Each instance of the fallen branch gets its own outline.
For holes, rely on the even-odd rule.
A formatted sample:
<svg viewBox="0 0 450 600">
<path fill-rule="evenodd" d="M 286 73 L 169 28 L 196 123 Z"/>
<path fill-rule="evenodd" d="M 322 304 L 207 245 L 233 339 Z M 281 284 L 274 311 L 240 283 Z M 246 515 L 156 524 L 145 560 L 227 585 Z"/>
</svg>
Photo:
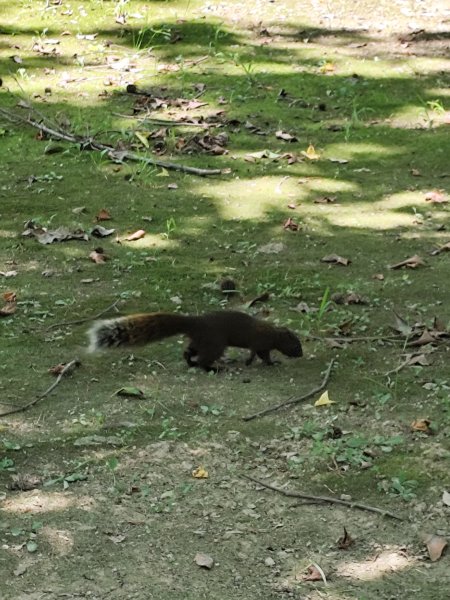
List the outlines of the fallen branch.
<svg viewBox="0 0 450 600">
<path fill-rule="evenodd" d="M 65 365 L 55 381 L 48 389 L 39 396 L 30 402 L 24 405 L 0 414 L 0 417 L 20 412 L 23 412 L 30 408 L 36 404 L 41 400 L 50 394 L 57 386 L 65 375 L 73 371 L 77 367 L 81 365 L 81 363 L 78 359 L 74 359 Z"/>
<path fill-rule="evenodd" d="M 4 109 L 0 109 L 0 113 L 11 122 L 21 122 L 29 125 L 47 134 L 50 138 L 65 141 L 79 145 L 82 150 L 94 150 L 107 153 L 110 159 L 115 162 L 121 162 L 128 161 L 137 162 L 162 168 L 169 170 L 179 171 L 200 176 L 219 175 L 225 172 L 220 169 L 205 169 L 187 166 L 175 163 L 161 161 L 136 154 L 132 152 L 124 150 L 115 150 L 113 146 L 97 141 L 92 137 L 84 137 L 52 127 L 28 117 L 24 117 L 15 113 L 12 113 Z"/>
<path fill-rule="evenodd" d="M 301 397 L 295 398 L 291 398 L 277 405 L 272 406 L 251 415 L 243 417 L 243 421 L 249 421 L 258 417 L 260 417 L 284 407 L 295 404 L 299 403 L 308 399 L 323 390 L 326 386 L 330 378 L 332 368 L 334 363 L 334 359 L 332 359 L 327 369 L 324 377 L 320 385 Z"/>
<path fill-rule="evenodd" d="M 47 331 L 55 328 L 60 327 L 71 325 L 77 325 L 85 323 L 90 321 L 99 319 L 111 310 L 116 307 L 119 302 L 122 298 L 118 298 L 110 305 L 105 309 L 99 313 L 83 318 L 67 321 L 52 324 L 45 329 Z"/>
<path fill-rule="evenodd" d="M 307 339 L 322 341 L 326 342 L 327 341 L 349 342 L 350 343 L 356 341 L 376 341 L 399 342 L 404 342 L 405 338 L 401 336 L 359 336 L 355 337 L 337 336 L 316 336 L 311 334 L 306 336 Z"/>
<path fill-rule="evenodd" d="M 403 520 L 401 517 L 389 511 L 357 502 L 347 501 L 332 497 L 326 496 L 318 496 L 291 491 L 282 489 L 266 483 L 247 475 L 242 475 L 240 476 L 263 487 L 269 489 L 287 497 L 290 497 L 304 499 L 316 503 L 324 503 L 337 504 L 349 507 L 376 513 L 398 520 Z"/>
</svg>

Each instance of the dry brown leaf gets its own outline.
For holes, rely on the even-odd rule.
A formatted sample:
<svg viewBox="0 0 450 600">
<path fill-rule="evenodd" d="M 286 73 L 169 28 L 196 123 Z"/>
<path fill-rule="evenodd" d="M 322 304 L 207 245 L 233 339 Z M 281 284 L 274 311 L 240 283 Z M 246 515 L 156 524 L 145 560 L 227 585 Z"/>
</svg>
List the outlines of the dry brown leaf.
<svg viewBox="0 0 450 600">
<path fill-rule="evenodd" d="M 17 306 L 15 302 L 10 302 L 6 304 L 1 308 L 0 309 L 0 317 L 6 317 L 10 316 L 16 312 Z"/>
<path fill-rule="evenodd" d="M 112 219 L 111 215 L 108 210 L 104 209 L 101 209 L 97 215 L 96 214 L 95 221 L 98 222 Z"/>
<path fill-rule="evenodd" d="M 349 535 L 344 525 L 344 531 L 343 536 L 338 539 L 337 544 L 339 549 L 343 549 L 345 550 L 349 548 L 354 542 L 353 538 Z"/>
<path fill-rule="evenodd" d="M 283 229 L 286 230 L 297 231 L 299 230 L 299 226 L 290 216 L 283 224 Z"/>
<path fill-rule="evenodd" d="M 409 366 L 419 365 L 422 366 L 428 366 L 431 364 L 429 363 L 427 355 L 423 354 L 414 354 L 410 355 L 407 355 L 406 360 L 406 365 Z"/>
<path fill-rule="evenodd" d="M 135 241 L 140 239 L 144 237 L 146 234 L 145 230 L 141 229 L 134 232 L 124 239 L 126 239 L 126 241 Z"/>
<path fill-rule="evenodd" d="M 98 264 L 102 264 L 106 262 L 109 258 L 108 256 L 104 254 L 103 249 L 99 248 L 98 248 L 94 250 L 89 254 L 89 258 L 95 263 Z"/>
<path fill-rule="evenodd" d="M 413 341 L 408 344 L 410 346 L 416 347 L 417 346 L 422 346 L 431 343 L 436 343 L 437 341 L 437 337 L 439 336 L 434 335 L 433 332 L 432 332 L 425 328 L 423 332 L 419 338 Z"/>
<path fill-rule="evenodd" d="M 324 583 L 328 583 L 327 582 L 325 575 L 323 571 L 317 564 L 314 563 L 308 566 L 308 573 L 303 579 L 303 581 L 324 581 Z"/>
<path fill-rule="evenodd" d="M 434 562 L 440 559 L 444 550 L 448 543 L 444 537 L 436 535 L 430 535 L 425 538 L 424 542 L 426 544 L 429 555 L 431 561 Z"/>
<path fill-rule="evenodd" d="M 431 421 L 427 419 L 417 419 L 412 422 L 410 426 L 412 431 L 418 431 L 430 434 L 432 433 L 432 430 L 430 429 Z"/>
<path fill-rule="evenodd" d="M 17 299 L 16 293 L 12 291 L 7 291 L 2 294 L 3 299 L 8 303 L 15 302 Z"/>
<path fill-rule="evenodd" d="M 49 373 L 54 375 L 57 376 L 61 374 L 67 363 L 60 363 L 48 369 L 48 371 Z"/>
<path fill-rule="evenodd" d="M 106 237 L 112 235 L 115 231 L 115 229 L 108 229 L 100 225 L 96 225 L 96 226 L 92 228 L 91 232 L 90 232 L 92 236 L 103 238 L 101 237 Z"/>
<path fill-rule="evenodd" d="M 417 268 L 418 266 L 422 266 L 426 265 L 426 264 L 420 256 L 416 255 L 415 255 L 411 257 L 393 265 L 389 266 L 390 269 L 398 269 L 404 267 L 413 268 Z"/>
<path fill-rule="evenodd" d="M 351 260 L 340 256 L 336 254 L 332 254 L 324 257 L 319 261 L 321 262 L 333 264 L 336 264 L 344 266 L 348 266 L 351 262 Z"/>
</svg>

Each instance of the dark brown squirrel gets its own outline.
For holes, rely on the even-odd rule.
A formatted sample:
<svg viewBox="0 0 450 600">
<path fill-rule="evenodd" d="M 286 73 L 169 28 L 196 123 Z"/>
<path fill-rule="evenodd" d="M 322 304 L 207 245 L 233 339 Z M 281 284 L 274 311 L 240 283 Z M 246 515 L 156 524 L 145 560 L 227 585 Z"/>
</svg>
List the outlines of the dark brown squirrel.
<svg viewBox="0 0 450 600">
<path fill-rule="evenodd" d="M 202 368 L 207 371 L 215 370 L 212 364 L 221 357 L 227 347 L 231 346 L 250 349 L 251 353 L 245 364 L 250 366 L 256 355 L 267 365 L 273 365 L 270 354 L 271 350 L 277 350 L 289 357 L 301 357 L 303 353 L 300 340 L 292 331 L 284 327 L 278 327 L 239 311 L 217 311 L 198 316 L 185 315 L 161 312 L 136 314 L 97 322 L 89 329 L 90 351 L 114 346 L 129 345 L 141 345 L 179 334 L 185 334 L 190 340 L 184 353 L 184 357 L 188 365 Z"/>
</svg>

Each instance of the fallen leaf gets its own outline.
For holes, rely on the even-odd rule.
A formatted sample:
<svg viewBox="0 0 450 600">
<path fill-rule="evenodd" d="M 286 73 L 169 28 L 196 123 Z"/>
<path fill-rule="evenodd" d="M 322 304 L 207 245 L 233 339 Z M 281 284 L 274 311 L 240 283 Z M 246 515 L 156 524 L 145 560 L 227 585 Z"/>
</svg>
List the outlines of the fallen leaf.
<svg viewBox="0 0 450 600">
<path fill-rule="evenodd" d="M 143 391 L 136 387 L 130 386 L 126 387 L 123 387 L 116 391 L 114 395 L 129 397 L 138 397 L 142 398 L 146 396 L 145 395 Z"/>
<path fill-rule="evenodd" d="M 314 563 L 309 566 L 308 567 L 308 573 L 304 578 L 303 576 L 303 581 L 324 581 L 324 583 L 328 583 L 327 582 L 325 575 L 323 571 L 317 564 Z"/>
<path fill-rule="evenodd" d="M 294 142 L 298 141 L 297 137 L 281 130 L 279 130 L 275 132 L 275 134 L 276 138 L 289 142 Z"/>
<path fill-rule="evenodd" d="M 424 541 L 427 547 L 429 555 L 431 561 L 434 562 L 441 558 L 442 554 L 448 543 L 444 537 L 436 535 L 428 535 Z"/>
<path fill-rule="evenodd" d="M 12 271 L 0 271 L 0 276 L 2 276 L 6 278 L 14 277 L 17 276 L 18 272 L 14 270 L 10 270 Z"/>
<path fill-rule="evenodd" d="M 12 315 L 16 312 L 17 306 L 15 302 L 11 302 L 6 304 L 1 308 L 0 309 L 0 317 L 7 317 Z"/>
<path fill-rule="evenodd" d="M 79 215 L 86 212 L 86 207 L 84 206 L 79 206 L 81 207 L 76 207 L 72 209 L 72 213 L 76 215 Z"/>
<path fill-rule="evenodd" d="M 351 262 L 351 260 L 340 256 L 336 254 L 332 254 L 324 257 L 319 261 L 321 262 L 335 264 L 346 266 L 348 266 Z"/>
<path fill-rule="evenodd" d="M 425 199 L 427 202 L 434 203 L 447 203 L 448 201 L 444 193 L 444 190 L 434 190 L 427 192 L 425 195 Z"/>
<path fill-rule="evenodd" d="M 335 158 L 328 158 L 329 161 L 335 163 L 341 164 L 345 164 L 349 162 L 347 159 Z"/>
<path fill-rule="evenodd" d="M 115 229 L 108 229 L 100 225 L 96 225 L 96 226 L 92 228 L 90 232 L 93 236 L 102 238 L 105 237 L 112 235 L 115 231 Z"/>
<path fill-rule="evenodd" d="M 16 293 L 12 291 L 7 291 L 2 294 L 3 299 L 8 303 L 15 302 L 17 299 Z"/>
<path fill-rule="evenodd" d="M 348 549 L 354 542 L 353 538 L 349 535 L 344 525 L 344 532 L 343 536 L 338 539 L 337 544 L 339 549 Z"/>
<path fill-rule="evenodd" d="M 330 400 L 328 392 L 328 390 L 326 390 L 319 398 L 314 404 L 314 406 L 326 406 L 335 403 L 334 401 Z"/>
<path fill-rule="evenodd" d="M 108 256 L 104 254 L 103 249 L 99 248 L 94 250 L 89 254 L 89 258 L 95 263 L 98 264 L 102 264 L 106 262 L 109 258 Z"/>
<path fill-rule="evenodd" d="M 178 189 L 178 185 L 175 183 L 171 183 L 170 184 L 169 183 L 167 187 L 168 189 L 172 189 L 174 190 Z"/>
<path fill-rule="evenodd" d="M 111 215 L 108 210 L 104 209 L 101 209 L 95 218 L 96 222 L 105 221 L 105 220 L 109 220 L 112 218 Z"/>
<path fill-rule="evenodd" d="M 210 570 L 214 565 L 214 559 L 210 556 L 204 553 L 197 553 L 194 559 L 196 564 L 201 567 Z"/>
<path fill-rule="evenodd" d="M 379 281 L 383 281 L 385 278 L 383 274 L 381 273 L 377 273 L 373 275 L 372 274 L 372 279 L 379 280 Z"/>
<path fill-rule="evenodd" d="M 409 325 L 400 315 L 393 311 L 394 315 L 395 324 L 394 326 L 390 326 L 393 330 L 398 332 L 407 337 L 411 336 L 414 330 L 414 328 Z"/>
<path fill-rule="evenodd" d="M 261 159 L 268 159 L 274 161 L 280 158 L 282 155 L 271 151 L 266 149 L 266 150 L 246 154 L 244 158 L 247 162 L 255 162 Z"/>
<path fill-rule="evenodd" d="M 198 467 L 192 471 L 192 475 L 194 478 L 201 479 L 207 479 L 209 476 L 208 471 L 202 466 Z"/>
<path fill-rule="evenodd" d="M 406 365 L 409 366 L 419 365 L 422 366 L 429 366 L 430 364 L 429 360 L 425 354 L 413 354 L 411 355 L 407 355 L 406 358 Z"/>
<path fill-rule="evenodd" d="M 319 69 L 320 72 L 323 73 L 331 73 L 335 71 L 336 69 L 334 63 L 328 62 L 324 63 Z"/>
<path fill-rule="evenodd" d="M 348 336 L 351 334 L 353 326 L 353 319 L 349 319 L 339 324 L 338 328 L 339 334 L 340 335 L 344 336 Z"/>
<path fill-rule="evenodd" d="M 320 158 L 320 154 L 316 152 L 315 147 L 311 144 L 310 144 L 307 149 L 306 151 L 301 151 L 301 154 L 310 160 L 317 160 Z"/>
<path fill-rule="evenodd" d="M 446 506 L 450 506 L 450 493 L 444 490 L 442 497 L 442 501 Z"/>
<path fill-rule="evenodd" d="M 394 269 L 398 269 L 404 267 L 412 268 L 416 268 L 419 266 L 425 266 L 426 264 L 420 256 L 416 255 L 415 255 L 411 257 L 393 265 L 392 265 L 387 268 L 394 270 Z"/>
<path fill-rule="evenodd" d="M 57 376 L 61 374 L 67 363 L 60 363 L 48 369 L 48 371 L 49 373 L 54 375 Z"/>
<path fill-rule="evenodd" d="M 135 241 L 140 239 L 144 237 L 146 234 L 145 230 L 141 229 L 134 232 L 124 239 L 126 239 L 126 241 Z"/>
<path fill-rule="evenodd" d="M 430 428 L 431 421 L 427 419 L 417 419 L 412 422 L 410 426 L 412 431 L 418 431 L 430 434 L 433 432 Z"/>
<path fill-rule="evenodd" d="M 419 338 L 409 343 L 408 346 L 421 346 L 426 345 L 430 343 L 436 343 L 437 341 L 437 337 L 431 332 L 427 329 L 425 328 L 423 332 Z"/>
<path fill-rule="evenodd" d="M 290 216 L 283 224 L 283 229 L 286 230 L 297 231 L 299 230 L 299 226 Z"/>
<path fill-rule="evenodd" d="M 417 177 L 421 176 L 421 172 L 417 169 L 416 168 L 412 168 L 410 172 L 413 176 Z"/>
</svg>

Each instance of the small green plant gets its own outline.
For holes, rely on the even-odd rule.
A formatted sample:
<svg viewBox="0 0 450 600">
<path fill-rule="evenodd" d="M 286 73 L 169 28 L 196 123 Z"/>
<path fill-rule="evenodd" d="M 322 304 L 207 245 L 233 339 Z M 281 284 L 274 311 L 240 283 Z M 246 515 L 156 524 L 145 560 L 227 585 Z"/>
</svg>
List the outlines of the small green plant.
<svg viewBox="0 0 450 600">
<path fill-rule="evenodd" d="M 329 298 L 330 288 L 327 286 L 322 296 L 321 303 L 320 303 L 318 311 L 316 315 L 316 322 L 318 326 L 320 323 L 325 313 L 328 309 L 331 303 L 328 298 Z"/>
<path fill-rule="evenodd" d="M 404 501 L 409 502 L 417 496 L 413 491 L 417 486 L 418 482 L 414 480 L 410 480 L 406 478 L 406 475 L 402 474 L 398 476 L 393 477 L 389 480 L 384 480 L 378 483 L 377 488 L 387 493 L 400 496 Z"/>
<path fill-rule="evenodd" d="M 172 417 L 166 417 L 168 418 L 163 418 L 161 422 L 162 430 L 159 436 L 158 435 L 159 439 L 178 439 L 184 435 L 180 432 L 177 427 L 173 426 L 174 418 Z"/>
<path fill-rule="evenodd" d="M 176 229 L 176 222 L 174 218 L 170 216 L 170 218 L 166 220 L 166 230 L 167 231 L 162 234 L 166 239 L 170 239 L 170 238 L 172 234 Z"/>
</svg>

